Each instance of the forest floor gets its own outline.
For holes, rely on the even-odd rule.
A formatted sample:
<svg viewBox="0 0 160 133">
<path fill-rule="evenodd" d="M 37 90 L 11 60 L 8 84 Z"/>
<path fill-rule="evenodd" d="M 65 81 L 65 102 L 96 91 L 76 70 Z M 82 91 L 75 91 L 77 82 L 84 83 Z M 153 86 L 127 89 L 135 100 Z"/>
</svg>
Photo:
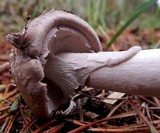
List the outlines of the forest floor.
<svg viewBox="0 0 160 133">
<path fill-rule="evenodd" d="M 112 132 L 116 133 L 133 132 L 139 133 L 150 132 L 160 132 L 160 99 L 156 97 L 148 97 L 132 95 L 125 94 L 119 93 L 115 96 L 113 92 L 98 91 L 94 89 L 91 89 L 85 93 L 87 99 L 85 103 L 81 103 L 81 106 L 75 111 L 67 116 L 55 116 L 51 118 L 46 120 L 42 120 L 35 117 L 20 95 L 18 89 L 14 83 L 13 77 L 10 73 L 8 65 L 5 65 L 8 60 L 10 51 L 12 46 L 5 41 L 4 36 L 7 33 L 1 33 L 0 46 L 0 133 L 13 133 L 17 132 L 26 133 L 39 133 L 43 132 L 48 133 L 71 132 L 69 133 L 90 132 Z M 160 28 L 154 29 L 143 29 L 145 30 L 137 28 L 133 29 L 128 29 L 122 33 L 115 43 L 109 48 L 109 50 L 119 51 L 120 50 L 125 50 L 129 48 L 134 45 L 140 45 L 143 49 L 158 48 L 160 47 Z M 115 34 L 116 30 L 111 30 L 108 32 L 98 33 L 100 39 L 102 43 L 103 50 L 108 50 L 106 46 L 106 42 Z"/>
</svg>

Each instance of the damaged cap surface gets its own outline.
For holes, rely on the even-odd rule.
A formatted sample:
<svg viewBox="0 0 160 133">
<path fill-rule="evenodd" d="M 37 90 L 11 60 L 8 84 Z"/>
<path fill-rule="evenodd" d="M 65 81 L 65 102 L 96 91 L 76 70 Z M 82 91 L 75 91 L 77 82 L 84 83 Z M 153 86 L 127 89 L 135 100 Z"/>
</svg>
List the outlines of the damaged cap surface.
<svg viewBox="0 0 160 133">
<path fill-rule="evenodd" d="M 59 75 L 56 75 L 56 71 L 60 71 L 63 70 L 63 66 L 60 66 L 55 69 L 55 73 L 50 77 L 46 77 L 45 74 L 50 72 L 49 70 L 45 70 L 45 64 L 51 60 L 55 60 L 57 64 L 62 61 L 56 55 L 64 52 L 81 53 L 85 52 L 86 53 L 98 52 L 102 50 L 99 40 L 95 32 L 85 21 L 78 17 L 70 13 L 67 13 L 63 11 L 56 11 L 53 10 L 41 15 L 30 22 L 26 33 L 14 33 L 7 36 L 8 41 L 10 41 L 16 48 L 13 49 L 10 58 L 11 70 L 18 88 L 27 104 L 30 106 L 33 111 L 33 113 L 42 118 L 45 118 L 51 116 L 53 112 L 57 110 L 61 104 L 67 103 L 71 98 L 74 93 L 75 89 L 78 89 L 78 87 L 83 86 L 78 76 L 74 73 L 62 74 L 60 78 Z M 67 67 L 72 67 L 71 65 Z"/>
</svg>

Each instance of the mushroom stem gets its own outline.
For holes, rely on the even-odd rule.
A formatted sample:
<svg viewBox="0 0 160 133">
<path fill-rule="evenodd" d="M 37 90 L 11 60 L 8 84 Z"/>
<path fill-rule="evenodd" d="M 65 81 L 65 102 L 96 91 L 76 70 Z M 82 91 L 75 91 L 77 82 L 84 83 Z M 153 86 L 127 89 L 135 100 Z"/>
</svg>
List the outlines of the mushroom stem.
<svg viewBox="0 0 160 133">
<path fill-rule="evenodd" d="M 159 96 L 160 94 L 160 77 L 159 79 L 160 73 L 159 69 L 160 63 L 160 49 L 154 49 L 152 50 L 142 50 L 130 59 L 124 59 L 127 53 L 126 51 L 120 52 L 110 52 L 88 53 L 63 53 L 56 56 L 62 60 L 63 60 L 64 64 L 58 63 L 58 65 L 63 65 L 64 68 L 66 68 L 63 72 L 61 71 L 60 73 L 75 73 L 80 76 L 80 79 L 84 85 L 92 87 L 99 89 L 103 89 L 107 90 L 127 93 L 132 94 L 152 96 Z M 51 66 L 53 60 L 48 60 L 45 67 L 48 69 L 52 67 L 52 71 L 55 66 L 55 62 Z M 48 73 L 46 71 L 45 76 L 48 76 Z M 69 66 L 74 66 L 72 67 L 67 67 Z M 59 82 L 62 83 L 62 80 Z M 66 91 L 68 90 L 62 89 Z M 51 72 L 50 75 L 52 75 Z"/>
</svg>

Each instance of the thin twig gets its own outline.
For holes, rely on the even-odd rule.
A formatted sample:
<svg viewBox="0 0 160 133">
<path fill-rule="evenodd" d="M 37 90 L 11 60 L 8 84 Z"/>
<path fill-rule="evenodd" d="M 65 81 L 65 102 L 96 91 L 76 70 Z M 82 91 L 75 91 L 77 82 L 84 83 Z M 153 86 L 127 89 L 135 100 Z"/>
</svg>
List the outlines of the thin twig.
<svg viewBox="0 0 160 133">
<path fill-rule="evenodd" d="M 9 133 L 14 121 L 17 116 L 19 112 L 18 111 L 15 115 L 10 117 L 10 121 L 9 121 L 7 126 L 5 130 L 5 133 Z"/>
<path fill-rule="evenodd" d="M 11 114 L 7 113 L 5 114 L 0 116 L 0 121 L 1 121 L 10 115 Z"/>
<path fill-rule="evenodd" d="M 17 89 L 14 90 L 8 93 L 4 96 L 4 99 L 8 99 L 8 98 L 13 96 L 17 94 L 18 93 L 19 93 Z"/>
<path fill-rule="evenodd" d="M 132 100 L 129 99 L 129 102 L 130 104 L 133 108 L 138 114 L 143 121 L 149 126 L 151 131 L 154 131 L 154 133 L 158 133 L 157 129 L 152 125 L 149 121 L 143 114 L 134 104 L 132 101 Z"/>
<path fill-rule="evenodd" d="M 23 133 L 33 125 L 36 121 L 34 118 L 33 120 L 29 121 L 22 129 L 20 132 L 21 133 Z"/>
<path fill-rule="evenodd" d="M 4 122 L 2 126 L 1 127 L 0 132 L 4 133 L 3 132 L 4 130 L 7 125 L 7 124 L 9 121 L 9 117 L 7 117 Z"/>
<path fill-rule="evenodd" d="M 80 126 L 84 126 L 86 123 L 82 123 L 82 122 L 78 120 L 66 119 L 64 119 L 68 122 L 70 122 L 76 125 Z"/>
<path fill-rule="evenodd" d="M 1 73 L 9 69 L 10 67 L 10 66 L 9 62 L 6 62 L 0 65 L 0 73 Z"/>
<path fill-rule="evenodd" d="M 32 133 L 38 133 L 42 131 L 42 130 L 50 125 L 55 122 L 57 121 L 54 119 L 50 121 L 49 122 L 44 124 L 44 125 L 41 126 Z"/>
<path fill-rule="evenodd" d="M 150 128 L 148 127 L 143 127 L 139 128 L 121 128 L 123 129 L 119 128 L 115 129 L 103 128 L 93 128 L 89 129 L 89 131 L 96 132 L 104 132 L 117 133 L 121 133 L 136 132 L 149 132 L 150 130 Z M 160 127 L 157 127 L 157 129 L 160 129 Z"/>
<path fill-rule="evenodd" d="M 142 96 L 139 96 L 140 98 L 151 104 L 155 106 L 157 106 L 155 103 L 146 98 Z"/>
<path fill-rule="evenodd" d="M 148 118 L 153 125 L 153 123 L 152 119 L 149 109 L 148 104 L 146 104 L 145 108 L 147 116 L 148 116 Z"/>
<path fill-rule="evenodd" d="M 4 107 L 0 107 L 0 112 L 6 111 L 6 110 L 10 109 L 11 106 L 2 106 Z"/>
<path fill-rule="evenodd" d="M 9 59 L 9 55 L 0 55 L 0 61 L 8 61 Z"/>
<path fill-rule="evenodd" d="M 59 133 L 60 131 L 63 127 L 62 123 L 61 125 L 59 125 L 55 126 L 48 130 L 43 133 Z"/>
<path fill-rule="evenodd" d="M 7 86 L 6 84 L 5 93 L 4 91 L 3 95 L 4 97 L 7 93 L 8 95 L 9 89 L 9 85 L 10 87 L 9 83 Z"/>
<path fill-rule="evenodd" d="M 111 117 L 118 108 L 127 101 L 127 99 L 123 101 L 118 104 L 118 105 L 113 108 L 107 116 L 107 117 Z M 104 124 L 107 124 L 107 122 L 104 122 Z"/>
<path fill-rule="evenodd" d="M 119 115 L 117 115 L 110 117 L 109 117 L 99 120 L 95 121 L 91 123 L 86 124 L 75 129 L 67 133 L 76 133 L 81 132 L 89 128 L 90 127 L 102 122 L 115 119 L 120 118 L 132 116 L 136 114 L 136 113 L 132 111 L 133 112 L 123 113 Z"/>
<path fill-rule="evenodd" d="M 160 101 L 157 97 L 153 97 L 153 99 L 157 105 L 159 108 L 160 106 Z"/>
<path fill-rule="evenodd" d="M 107 117 L 111 117 L 118 108 L 127 101 L 127 99 L 121 102 L 111 110 L 109 114 L 108 113 Z"/>
</svg>

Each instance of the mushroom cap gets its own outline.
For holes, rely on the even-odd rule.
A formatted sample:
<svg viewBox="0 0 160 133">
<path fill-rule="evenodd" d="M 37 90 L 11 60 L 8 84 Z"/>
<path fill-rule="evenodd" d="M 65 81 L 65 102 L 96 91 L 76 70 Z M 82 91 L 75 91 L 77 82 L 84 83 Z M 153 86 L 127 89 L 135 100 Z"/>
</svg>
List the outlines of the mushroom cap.
<svg viewBox="0 0 160 133">
<path fill-rule="evenodd" d="M 11 69 L 13 76 L 14 74 L 15 81 L 23 97 L 26 102 L 32 109 L 34 114 L 35 114 L 39 117 L 44 118 L 51 116 L 54 111 L 59 108 L 61 104 L 68 102 L 77 87 L 80 86 L 79 79 L 73 78 L 69 80 L 72 80 L 71 86 L 67 86 L 62 89 L 57 82 L 45 76 L 45 73 L 49 73 L 45 70 L 45 63 L 50 61 L 50 59 L 55 60 L 55 62 L 61 60 L 57 58 L 56 59 L 56 55 L 63 52 L 81 53 L 88 52 L 97 52 L 102 51 L 101 45 L 96 33 L 90 26 L 89 24 L 80 18 L 73 14 L 62 11 L 56 11 L 52 10 L 46 13 L 45 13 L 34 19 L 30 22 L 26 33 L 16 33 L 8 35 L 7 38 L 11 43 L 18 47 L 13 49 L 10 58 Z M 57 69 L 55 72 L 59 70 Z"/>
</svg>

